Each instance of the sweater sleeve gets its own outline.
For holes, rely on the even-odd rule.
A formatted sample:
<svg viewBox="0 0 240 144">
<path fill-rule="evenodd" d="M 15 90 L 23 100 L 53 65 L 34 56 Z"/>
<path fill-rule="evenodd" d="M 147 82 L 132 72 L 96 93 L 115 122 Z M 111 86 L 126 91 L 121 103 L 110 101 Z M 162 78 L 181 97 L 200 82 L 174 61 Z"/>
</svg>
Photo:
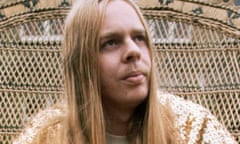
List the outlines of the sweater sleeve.
<svg viewBox="0 0 240 144">
<path fill-rule="evenodd" d="M 62 109 L 54 107 L 53 107 L 42 111 L 32 118 L 28 124 L 22 132 L 13 142 L 13 144 L 53 144 L 53 138 L 57 136 L 58 129 L 60 129 L 63 117 L 63 113 L 64 114 Z M 51 139 L 51 143 L 50 141 Z"/>
<path fill-rule="evenodd" d="M 205 117 L 201 123 L 201 129 L 199 130 L 199 134 L 198 139 L 199 137 L 199 142 L 202 141 L 204 141 L 201 143 L 212 144 L 217 144 L 215 143 L 222 144 L 237 144 L 237 143 L 233 138 L 226 128 L 217 120 L 215 116 L 214 116 L 207 110 L 206 109 Z"/>
<path fill-rule="evenodd" d="M 182 98 L 173 95 L 167 94 L 163 94 L 159 96 L 161 104 L 162 103 L 168 103 L 172 109 L 176 116 L 176 125 L 179 130 L 180 137 L 183 143 L 186 144 L 237 144 L 237 143 L 232 136 L 222 124 L 217 120 L 215 116 L 213 116 L 209 110 L 200 105 L 194 103 L 190 101 L 185 100 Z"/>
</svg>

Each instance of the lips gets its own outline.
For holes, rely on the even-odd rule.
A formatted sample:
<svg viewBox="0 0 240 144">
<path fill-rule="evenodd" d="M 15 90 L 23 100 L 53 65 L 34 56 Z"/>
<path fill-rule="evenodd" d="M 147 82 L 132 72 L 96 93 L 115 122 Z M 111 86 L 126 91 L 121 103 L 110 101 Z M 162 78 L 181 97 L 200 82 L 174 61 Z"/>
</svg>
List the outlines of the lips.
<svg viewBox="0 0 240 144">
<path fill-rule="evenodd" d="M 128 73 L 124 79 L 125 81 L 131 85 L 137 85 L 142 83 L 145 79 L 145 75 L 141 72 L 137 71 L 133 71 L 133 72 Z"/>
</svg>

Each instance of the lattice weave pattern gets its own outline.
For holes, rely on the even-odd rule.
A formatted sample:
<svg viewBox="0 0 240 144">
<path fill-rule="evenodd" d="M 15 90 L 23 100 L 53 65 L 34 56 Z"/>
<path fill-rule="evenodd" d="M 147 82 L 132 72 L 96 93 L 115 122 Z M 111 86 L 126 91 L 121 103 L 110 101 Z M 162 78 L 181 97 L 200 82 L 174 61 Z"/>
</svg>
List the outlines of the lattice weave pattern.
<svg viewBox="0 0 240 144">
<path fill-rule="evenodd" d="M 145 15 L 147 18 L 152 37 L 155 44 L 155 59 L 159 74 L 159 83 L 160 89 L 163 89 L 193 101 L 202 105 L 209 109 L 218 119 L 222 123 L 226 125 L 229 130 L 239 142 L 240 136 L 239 130 L 240 126 L 240 106 L 239 108 L 240 100 L 240 47 L 239 38 L 232 34 L 220 29 L 209 21 L 209 24 L 202 24 L 195 21 L 192 21 L 183 16 L 173 12 L 165 11 L 149 11 L 145 10 Z"/>
<path fill-rule="evenodd" d="M 171 92 L 209 108 L 219 121 L 226 125 L 228 129 L 240 143 L 240 107 L 240 46 L 239 35 L 235 34 L 240 31 L 220 22 L 211 19 L 174 11 L 166 8 L 157 10 L 151 9 L 143 11 L 149 26 L 154 45 L 154 56 L 159 75 L 158 79 L 160 88 Z M 61 43 L 64 21 L 68 8 L 63 7 L 43 9 L 27 10 L 22 13 L 2 18 L 2 20 L 0 15 L 0 117 L 0 144 L 10 144 L 12 140 L 22 129 L 24 125 L 29 118 L 40 110 L 50 106 L 62 97 L 63 81 L 61 59 Z M 2 9 L 14 7 L 16 5 L 11 5 Z M 20 1 L 18 6 L 20 7 Z"/>
<path fill-rule="evenodd" d="M 48 107 L 57 102 L 62 96 L 63 86 L 62 88 L 63 81 L 61 59 L 61 41 L 62 37 L 64 20 L 69 9 L 64 7 L 58 7 L 60 8 L 38 9 L 34 11 L 27 9 L 24 10 L 25 13 L 16 13 L 16 15 L 12 15 L 0 19 L 0 96 L 0 144 L 10 144 L 16 135 L 21 132 L 23 127 L 31 116 L 35 114 L 40 110 Z M 8 7 L 3 7 L 3 10 L 7 9 L 16 8 L 22 8 L 22 3 L 19 2 Z"/>
</svg>

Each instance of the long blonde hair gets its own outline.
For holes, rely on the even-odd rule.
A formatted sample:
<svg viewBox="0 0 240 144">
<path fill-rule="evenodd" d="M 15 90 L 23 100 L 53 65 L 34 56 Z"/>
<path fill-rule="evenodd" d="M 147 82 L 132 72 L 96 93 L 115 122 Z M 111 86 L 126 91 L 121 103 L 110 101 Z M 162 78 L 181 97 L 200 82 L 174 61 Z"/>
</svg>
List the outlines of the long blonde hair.
<svg viewBox="0 0 240 144">
<path fill-rule="evenodd" d="M 66 118 L 66 123 L 63 129 L 66 137 L 62 137 L 64 143 L 72 143 L 77 144 L 81 143 L 98 144 L 106 144 L 105 136 L 106 134 L 105 122 L 102 105 L 102 101 L 99 76 L 99 66 L 97 61 L 99 53 L 99 31 L 103 22 L 105 9 L 111 0 L 105 0 L 101 1 L 97 0 L 79 0 L 73 6 L 67 17 L 65 25 L 63 47 L 63 55 L 64 59 L 63 62 L 65 77 L 65 90 L 67 98 L 68 114 Z M 171 110 L 167 107 L 163 106 L 158 102 L 156 94 L 155 69 L 152 65 L 149 94 L 146 100 L 142 104 L 137 107 L 135 112 L 132 117 L 132 121 L 129 127 L 129 137 L 132 143 L 165 144 L 177 144 L 176 132 L 174 125 L 174 121 Z M 141 13 L 137 6 L 130 0 L 124 0 L 131 5 L 138 15 L 146 30 L 147 26 Z M 148 31 L 147 31 L 148 45 L 151 55 L 153 64 L 152 47 Z M 99 2 L 103 2 L 104 7 L 100 12 L 99 7 Z"/>
</svg>

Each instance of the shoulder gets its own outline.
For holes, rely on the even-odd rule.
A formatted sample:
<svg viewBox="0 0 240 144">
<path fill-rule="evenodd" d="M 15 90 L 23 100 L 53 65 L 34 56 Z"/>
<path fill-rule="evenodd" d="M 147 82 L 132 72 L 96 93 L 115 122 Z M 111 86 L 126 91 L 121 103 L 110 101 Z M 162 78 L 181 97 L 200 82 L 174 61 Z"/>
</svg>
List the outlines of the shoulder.
<svg viewBox="0 0 240 144">
<path fill-rule="evenodd" d="M 47 138 L 54 136 L 55 132 L 61 127 L 63 120 L 66 114 L 65 110 L 65 106 L 60 104 L 58 104 L 43 110 L 38 113 L 32 118 L 31 119 L 17 139 L 12 143 L 15 144 L 44 144 Z"/>
<path fill-rule="evenodd" d="M 184 99 L 180 97 L 167 93 L 160 93 L 158 94 L 160 102 L 161 103 L 165 105 L 165 104 L 169 104 L 172 110 L 175 114 L 177 117 L 179 121 L 180 118 L 183 122 L 184 121 L 189 117 L 195 117 L 200 118 L 205 117 L 205 116 L 210 114 L 209 110 L 200 105 Z"/>
<path fill-rule="evenodd" d="M 215 116 L 213 116 L 209 110 L 198 104 L 196 104 L 190 101 L 185 100 L 182 98 L 170 94 L 164 93 L 159 93 L 159 97 L 160 103 L 165 104 L 169 104 L 176 117 L 176 125 L 179 130 L 181 139 L 187 144 L 195 144 L 199 143 L 214 144 L 216 143 L 221 144 L 236 144 L 231 135 L 224 126 L 220 123 L 218 121 Z"/>
</svg>

